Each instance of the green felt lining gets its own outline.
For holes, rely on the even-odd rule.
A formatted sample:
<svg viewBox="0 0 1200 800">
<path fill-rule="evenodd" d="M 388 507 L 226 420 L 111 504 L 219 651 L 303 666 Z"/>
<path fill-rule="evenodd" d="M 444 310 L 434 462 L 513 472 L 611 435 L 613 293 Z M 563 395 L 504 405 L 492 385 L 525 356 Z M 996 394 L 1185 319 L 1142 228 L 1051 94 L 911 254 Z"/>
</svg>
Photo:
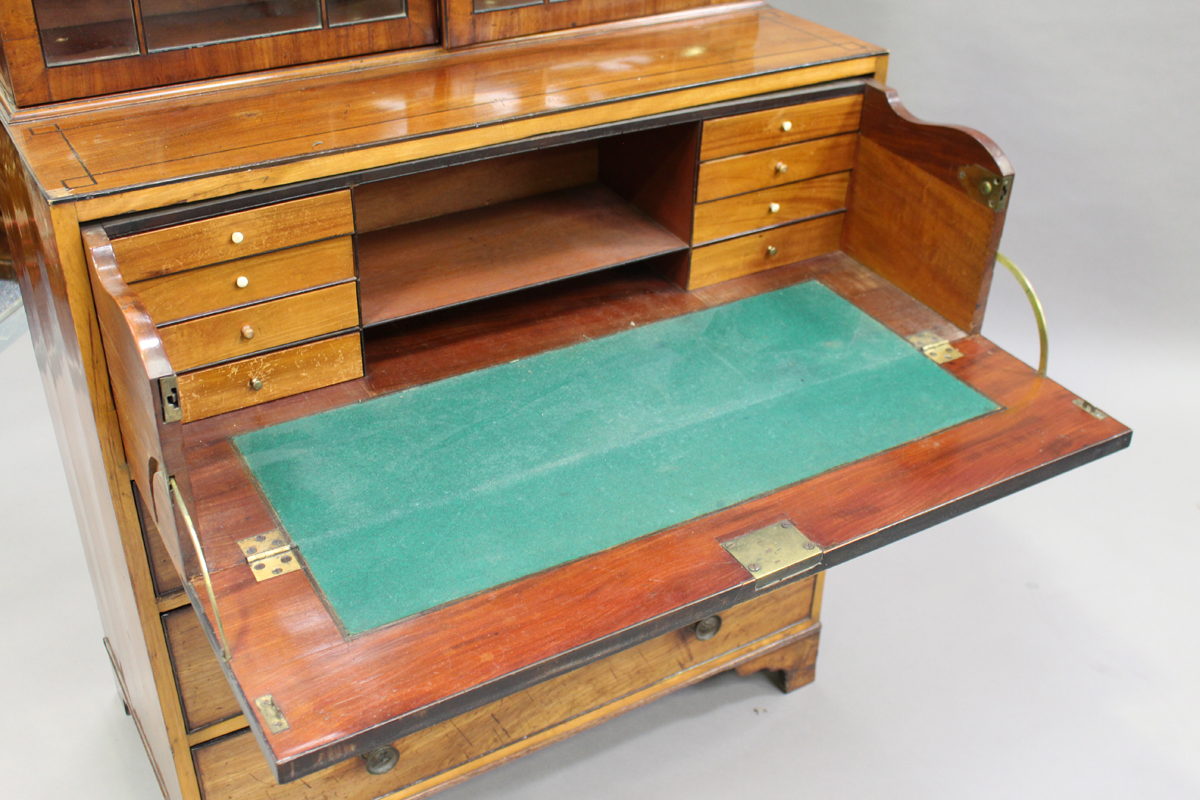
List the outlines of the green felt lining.
<svg viewBox="0 0 1200 800">
<path fill-rule="evenodd" d="M 347 633 L 359 633 L 683 522 L 990 412 L 997 406 L 937 366 L 886 328 L 815 281 L 237 436 L 237 446 Z"/>
</svg>

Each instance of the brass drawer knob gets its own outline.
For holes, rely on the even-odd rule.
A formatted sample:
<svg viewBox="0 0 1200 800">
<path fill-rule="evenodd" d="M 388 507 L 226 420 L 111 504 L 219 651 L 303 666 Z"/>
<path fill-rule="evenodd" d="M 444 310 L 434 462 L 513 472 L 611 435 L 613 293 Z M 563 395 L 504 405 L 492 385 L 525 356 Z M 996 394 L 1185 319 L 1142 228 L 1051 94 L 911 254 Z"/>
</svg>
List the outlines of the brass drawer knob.
<svg viewBox="0 0 1200 800">
<path fill-rule="evenodd" d="M 721 616 L 715 615 L 702 619 L 693 626 L 694 633 L 697 639 L 703 641 L 709 640 L 716 636 L 722 625 Z"/>
<path fill-rule="evenodd" d="M 241 333 L 244 339 L 248 340 L 253 339 L 255 335 L 255 331 L 252 326 L 248 325 L 244 325 L 241 329 Z"/>
<path fill-rule="evenodd" d="M 368 773 L 375 775 L 381 775 L 390 771 L 397 765 L 399 758 L 398 750 L 391 746 L 384 746 L 363 755 Z"/>
<path fill-rule="evenodd" d="M 239 244 L 244 241 L 244 237 L 243 233 L 239 231 L 234 231 L 231 237 L 231 241 L 235 244 Z"/>
<path fill-rule="evenodd" d="M 769 213 L 778 213 L 780 210 L 780 204 L 776 202 L 769 203 Z"/>
<path fill-rule="evenodd" d="M 247 276 L 238 276 L 235 282 L 236 288 L 243 289 L 247 287 L 249 283 Z"/>
<path fill-rule="evenodd" d="M 781 123 L 781 130 L 784 132 L 790 132 L 792 128 L 792 123 L 786 120 Z"/>
<path fill-rule="evenodd" d="M 767 245 L 766 252 L 769 257 L 777 255 L 778 251 L 776 247 L 772 245 Z"/>
<path fill-rule="evenodd" d="M 250 388 L 254 391 L 258 391 L 262 389 L 264 385 L 263 381 L 257 377 L 250 380 L 249 384 Z"/>
<path fill-rule="evenodd" d="M 778 174 L 783 174 L 788 171 L 788 167 L 786 163 L 782 162 L 778 162 L 775 166 L 775 172 Z"/>
</svg>

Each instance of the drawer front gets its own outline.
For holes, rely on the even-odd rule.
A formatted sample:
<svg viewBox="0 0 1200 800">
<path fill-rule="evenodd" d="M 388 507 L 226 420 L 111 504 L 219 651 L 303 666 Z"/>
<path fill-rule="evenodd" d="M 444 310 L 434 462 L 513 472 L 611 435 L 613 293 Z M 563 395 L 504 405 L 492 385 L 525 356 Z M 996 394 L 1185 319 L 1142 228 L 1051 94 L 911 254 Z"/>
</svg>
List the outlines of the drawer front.
<svg viewBox="0 0 1200 800">
<path fill-rule="evenodd" d="M 239 716 L 241 710 L 207 639 L 194 610 L 188 605 L 161 615 L 188 731 L 192 733 L 212 724 Z"/>
<path fill-rule="evenodd" d="M 860 124 L 863 100 L 861 94 L 731 117 L 709 120 L 704 123 L 700 159 L 707 160 L 841 134 L 858 131 Z"/>
<path fill-rule="evenodd" d="M 857 134 L 845 134 L 787 146 L 705 162 L 700 165 L 696 201 L 700 203 L 851 169 L 854 163 L 857 141 Z"/>
<path fill-rule="evenodd" d="M 357 284 L 350 282 L 245 307 L 160 328 L 159 334 L 174 371 L 180 372 L 358 326 Z"/>
<path fill-rule="evenodd" d="M 732 668 L 781 643 L 791 641 L 813 624 L 816 578 L 809 578 L 741 604 L 721 614 L 722 625 L 711 639 L 700 640 L 691 626 L 649 641 L 401 739 L 394 744 L 401 754 L 400 762 L 386 775 L 369 775 L 361 758 L 354 758 L 291 783 L 277 787 L 257 743 L 249 732 L 229 736 L 195 748 L 192 753 L 206 800 L 259 800 L 266 784 L 273 800 L 364 800 L 392 795 L 393 800 L 417 795 L 584 728 L 712 674 Z"/>
<path fill-rule="evenodd" d="M 844 209 L 849 185 L 850 172 L 843 172 L 701 204 L 694 208 L 693 243 L 699 244 Z"/>
<path fill-rule="evenodd" d="M 841 232 L 845 214 L 839 213 L 697 248 L 693 252 L 688 289 L 694 289 L 836 251 L 840 248 Z"/>
<path fill-rule="evenodd" d="M 355 275 L 352 238 L 345 236 L 337 238 L 139 282 L 131 287 L 139 296 L 156 324 L 163 324 L 353 279 Z"/>
<path fill-rule="evenodd" d="M 184 423 L 361 377 L 363 372 L 359 334 L 353 333 L 178 376 L 178 383 Z"/>
<path fill-rule="evenodd" d="M 353 233 L 353 217 L 349 190 L 287 202 L 112 240 L 113 251 L 125 282 L 130 283 L 172 273 Z"/>
</svg>

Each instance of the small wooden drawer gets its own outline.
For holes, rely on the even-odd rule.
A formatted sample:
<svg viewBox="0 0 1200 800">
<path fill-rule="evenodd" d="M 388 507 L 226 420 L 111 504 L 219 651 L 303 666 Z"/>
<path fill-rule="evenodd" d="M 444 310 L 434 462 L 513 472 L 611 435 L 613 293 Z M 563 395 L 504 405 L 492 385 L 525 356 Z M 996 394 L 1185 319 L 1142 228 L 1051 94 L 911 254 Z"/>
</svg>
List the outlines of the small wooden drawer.
<svg viewBox="0 0 1200 800">
<path fill-rule="evenodd" d="M 184 372 L 205 365 L 232 359 L 330 333 L 357 327 L 359 322 L 356 283 L 348 282 L 159 328 L 159 333 L 172 366 L 176 372 Z"/>
<path fill-rule="evenodd" d="M 349 235 L 337 238 L 139 282 L 132 286 L 156 323 L 160 325 L 326 285 L 347 281 L 355 277 L 353 244 Z"/>
<path fill-rule="evenodd" d="M 844 209 L 849 185 L 850 172 L 842 172 L 700 204 L 694 209 L 693 242 L 699 244 Z"/>
<path fill-rule="evenodd" d="M 836 251 L 840 248 L 841 232 L 845 214 L 839 213 L 697 248 L 693 251 L 688 289 L 694 289 Z"/>
<path fill-rule="evenodd" d="M 363 372 L 359 333 L 354 333 L 323 340 L 219 366 L 180 375 L 178 381 L 184 423 L 361 377 Z"/>
<path fill-rule="evenodd" d="M 213 724 L 238 717 L 242 712 L 192 607 L 185 606 L 162 614 L 162 621 L 174 669 L 188 733 L 193 733 Z"/>
<path fill-rule="evenodd" d="M 353 215 L 349 190 L 278 204 L 119 238 L 112 241 L 113 251 L 125 282 L 129 283 L 325 239 L 353 234 Z"/>
<path fill-rule="evenodd" d="M 800 651 L 805 670 L 815 666 L 817 629 L 813 614 L 817 596 L 817 578 L 808 578 L 751 600 L 720 614 L 721 625 L 710 638 L 700 638 L 692 625 L 661 636 L 410 735 L 393 744 L 402 756 L 394 768 L 380 776 L 368 773 L 362 758 L 352 758 L 283 786 L 277 785 L 250 731 L 221 738 L 192 749 L 202 793 L 207 800 L 260 800 L 266 785 L 273 800 L 315 800 L 320 797 L 365 800 L 387 796 L 392 800 L 419 796 L 588 727 L 709 676 L 732 668 L 763 668 L 755 659 L 789 646 Z"/>
<path fill-rule="evenodd" d="M 704 123 L 700 159 L 707 160 L 856 131 L 860 128 L 863 100 L 862 95 L 856 95 L 707 121 Z"/>
<path fill-rule="evenodd" d="M 845 134 L 807 142 L 704 162 L 700 165 L 697 190 L 697 202 L 701 203 L 726 197 L 852 169 L 857 145 L 857 134 Z"/>
</svg>

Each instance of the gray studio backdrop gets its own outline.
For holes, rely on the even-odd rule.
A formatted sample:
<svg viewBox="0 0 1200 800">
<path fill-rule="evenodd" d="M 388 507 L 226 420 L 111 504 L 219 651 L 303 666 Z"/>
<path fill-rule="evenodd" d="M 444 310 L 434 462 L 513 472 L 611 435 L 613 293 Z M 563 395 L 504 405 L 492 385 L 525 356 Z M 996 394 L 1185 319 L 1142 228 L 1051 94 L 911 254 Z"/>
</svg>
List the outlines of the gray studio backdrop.
<svg viewBox="0 0 1200 800">
<path fill-rule="evenodd" d="M 970 2 L 962 0 L 813 0 L 777 6 L 891 49 L 890 82 L 918 117 L 972 126 L 994 138 L 1013 161 L 1016 177 L 1002 248 L 1033 279 L 1050 315 L 1051 376 L 1134 428 L 1133 448 L 837 568 L 828 575 L 817 683 L 783 697 L 762 677 L 721 676 L 442 794 L 443 798 L 826 798 L 1200 798 L 1200 582 L 1195 576 L 1200 560 L 1200 335 L 1198 122 L 1200 3 L 1193 1 Z M 116 697 L 27 333 L 0 349 L 0 678 L 8 689 L 0 726 L 0 797 L 154 800 L 159 792 L 134 730 Z M 998 271 L 984 333 L 1029 362 L 1037 359 L 1037 331 L 1023 295 L 1007 274 Z M 54 553 L 56 570 L 41 573 L 26 566 Z"/>
</svg>

